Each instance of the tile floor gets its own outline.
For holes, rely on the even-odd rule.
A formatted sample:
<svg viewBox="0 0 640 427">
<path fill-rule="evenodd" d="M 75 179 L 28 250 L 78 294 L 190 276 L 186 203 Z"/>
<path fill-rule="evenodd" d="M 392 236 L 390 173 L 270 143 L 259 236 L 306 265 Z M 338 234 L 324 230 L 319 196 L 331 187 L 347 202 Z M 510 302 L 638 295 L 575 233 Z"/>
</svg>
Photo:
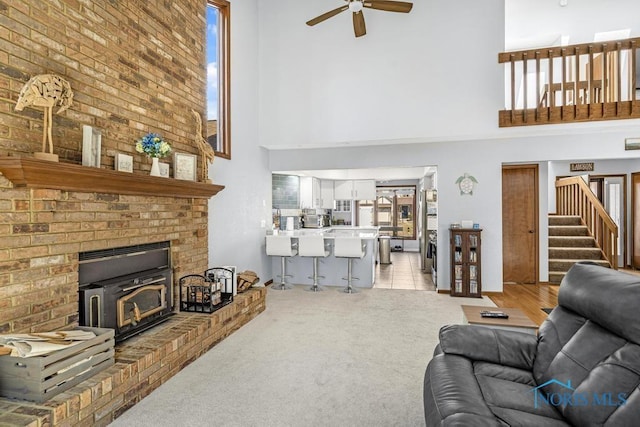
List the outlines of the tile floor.
<svg viewBox="0 0 640 427">
<path fill-rule="evenodd" d="M 378 264 L 376 267 L 376 282 L 373 288 L 398 289 L 426 290 L 435 291 L 436 289 L 431 274 L 425 274 L 420 269 L 420 254 L 416 252 L 391 252 L 391 264 Z"/>
</svg>

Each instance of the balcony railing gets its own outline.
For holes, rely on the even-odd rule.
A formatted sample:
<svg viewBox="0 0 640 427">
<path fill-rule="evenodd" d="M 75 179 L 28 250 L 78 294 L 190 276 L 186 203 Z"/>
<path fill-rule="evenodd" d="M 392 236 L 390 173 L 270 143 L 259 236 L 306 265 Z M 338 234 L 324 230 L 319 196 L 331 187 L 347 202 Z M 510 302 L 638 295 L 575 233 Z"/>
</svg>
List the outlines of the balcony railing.
<svg viewBox="0 0 640 427">
<path fill-rule="evenodd" d="M 499 53 L 499 63 L 505 64 L 506 108 L 499 112 L 499 127 L 542 124 L 640 118 L 640 104 L 638 93 L 640 89 L 637 65 L 637 50 L 640 46 L 640 37 L 620 40 Z"/>
</svg>

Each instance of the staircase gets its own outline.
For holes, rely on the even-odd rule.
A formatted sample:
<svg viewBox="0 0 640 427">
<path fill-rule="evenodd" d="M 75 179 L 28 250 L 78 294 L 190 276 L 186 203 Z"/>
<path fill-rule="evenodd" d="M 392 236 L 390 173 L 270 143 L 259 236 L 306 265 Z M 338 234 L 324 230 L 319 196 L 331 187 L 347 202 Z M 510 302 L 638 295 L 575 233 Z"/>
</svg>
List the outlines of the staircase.
<svg viewBox="0 0 640 427">
<path fill-rule="evenodd" d="M 583 225 L 580 217 L 576 216 L 549 215 L 549 282 L 559 284 L 566 273 L 573 264 L 580 261 L 589 261 L 597 263 L 606 267 L 611 267 L 608 261 L 604 259 L 602 252 L 597 246 L 595 239 L 590 236 L 587 226 Z"/>
</svg>

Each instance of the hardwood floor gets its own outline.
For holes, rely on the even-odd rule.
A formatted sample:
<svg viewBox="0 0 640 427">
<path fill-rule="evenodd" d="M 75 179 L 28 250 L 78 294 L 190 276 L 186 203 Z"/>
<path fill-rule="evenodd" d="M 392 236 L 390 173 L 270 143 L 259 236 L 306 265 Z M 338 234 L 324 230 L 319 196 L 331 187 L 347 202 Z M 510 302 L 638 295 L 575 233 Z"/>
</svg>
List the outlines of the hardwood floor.
<svg viewBox="0 0 640 427">
<path fill-rule="evenodd" d="M 539 325 L 546 319 L 547 315 L 541 308 L 554 308 L 557 304 L 559 285 L 547 284 L 537 284 L 533 285 L 523 284 L 504 284 L 503 285 L 503 293 L 499 294 L 491 294 L 487 296 L 499 307 L 508 308 L 520 308 L 531 320 Z M 619 269 L 619 271 L 635 275 L 640 275 L 640 270 L 624 269 Z"/>
<path fill-rule="evenodd" d="M 520 308 L 531 320 L 539 325 L 546 319 L 547 315 L 541 308 L 554 308 L 557 304 L 557 298 L 559 285 L 545 284 L 504 284 L 502 294 L 490 294 L 489 297 L 498 307 L 509 308 Z"/>
</svg>

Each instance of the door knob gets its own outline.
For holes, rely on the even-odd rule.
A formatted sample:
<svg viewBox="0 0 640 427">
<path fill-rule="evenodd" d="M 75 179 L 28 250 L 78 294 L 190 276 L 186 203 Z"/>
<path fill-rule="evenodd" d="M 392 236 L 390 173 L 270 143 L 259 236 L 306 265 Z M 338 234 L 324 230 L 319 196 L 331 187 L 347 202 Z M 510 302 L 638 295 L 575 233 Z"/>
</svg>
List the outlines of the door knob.
<svg viewBox="0 0 640 427">
<path fill-rule="evenodd" d="M 535 233 L 535 230 L 528 230 L 528 232 L 532 234 Z"/>
</svg>

